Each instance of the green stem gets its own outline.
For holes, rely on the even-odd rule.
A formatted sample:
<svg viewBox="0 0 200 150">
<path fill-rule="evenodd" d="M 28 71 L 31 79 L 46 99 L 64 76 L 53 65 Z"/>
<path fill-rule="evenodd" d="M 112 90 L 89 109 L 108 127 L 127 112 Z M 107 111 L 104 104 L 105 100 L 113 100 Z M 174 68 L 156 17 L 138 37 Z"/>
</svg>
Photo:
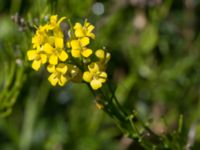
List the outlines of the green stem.
<svg viewBox="0 0 200 150">
<path fill-rule="evenodd" d="M 111 99 L 112 100 L 113 99 L 116 104 L 116 105 L 124 117 L 128 116 L 127 115 L 124 109 L 119 102 L 115 94 L 115 92 L 110 85 L 111 84 L 107 84 L 108 87 L 112 94 Z"/>
<path fill-rule="evenodd" d="M 134 122 L 132 122 L 133 118 L 129 116 L 132 116 L 127 114 L 126 115 L 128 116 L 121 115 L 122 110 L 118 109 L 123 107 L 116 106 L 116 104 L 112 101 L 108 104 L 107 108 L 108 107 L 107 109 L 111 109 L 112 111 L 110 116 L 113 118 L 115 118 L 115 122 L 118 128 L 120 128 L 121 131 L 126 135 L 134 140 L 134 142 L 138 143 L 140 145 L 147 150 L 151 150 L 153 146 L 152 145 L 151 143 L 145 140 L 145 139 L 140 142 L 140 134 Z M 104 110 L 105 112 L 105 109 Z"/>
<path fill-rule="evenodd" d="M 133 130 L 133 137 L 134 135 L 134 130 L 136 132 L 136 136 L 139 137 L 140 135 L 140 134 L 136 126 L 133 122 L 133 120 L 132 122 L 133 118 L 132 115 L 128 117 L 130 123 Z"/>
<path fill-rule="evenodd" d="M 109 90 L 112 94 L 111 99 L 109 96 L 105 95 L 103 91 L 102 90 L 94 91 L 90 88 L 90 89 L 93 93 L 95 97 L 97 96 L 103 98 L 101 99 L 104 105 L 103 111 L 109 115 L 114 121 L 118 128 L 126 135 L 127 135 L 131 138 L 137 143 L 147 150 L 151 150 L 157 148 L 159 147 L 155 145 L 154 144 L 144 137 L 144 135 L 140 134 L 135 123 L 133 119 L 137 120 L 138 123 L 142 125 L 143 129 L 145 129 L 150 135 L 156 139 L 158 139 L 155 141 L 162 142 L 161 138 L 157 135 L 149 128 L 145 124 L 141 118 L 140 118 L 135 114 L 133 114 L 127 111 L 122 107 L 117 98 L 112 88 L 108 85 L 109 89 Z M 87 85 L 90 87 L 89 84 Z M 158 143 L 159 145 L 161 144 L 159 143 Z M 98 95 L 100 94 L 101 96 Z"/>
<path fill-rule="evenodd" d="M 151 136 L 155 137 L 154 138 L 158 140 L 158 142 L 162 142 L 163 141 L 162 137 L 159 136 L 152 131 L 144 122 L 135 112 L 134 115 L 138 120 L 138 122 L 139 120 L 145 130 L 149 132 Z"/>
<path fill-rule="evenodd" d="M 68 19 L 68 21 L 70 29 L 70 33 L 72 38 L 75 38 L 75 36 L 72 23 L 70 19 Z"/>
</svg>

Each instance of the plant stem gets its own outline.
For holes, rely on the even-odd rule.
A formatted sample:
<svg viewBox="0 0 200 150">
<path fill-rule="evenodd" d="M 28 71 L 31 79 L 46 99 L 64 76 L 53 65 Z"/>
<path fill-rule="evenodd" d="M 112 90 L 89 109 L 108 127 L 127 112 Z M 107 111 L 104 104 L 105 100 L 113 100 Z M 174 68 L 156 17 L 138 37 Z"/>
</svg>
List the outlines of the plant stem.
<svg viewBox="0 0 200 150">
<path fill-rule="evenodd" d="M 134 113 L 132 113 L 124 109 L 126 108 L 122 107 L 117 98 L 115 95 L 114 91 L 110 85 L 108 85 L 108 89 L 112 94 L 110 98 L 109 96 L 104 94 L 103 90 L 93 91 L 90 86 L 88 83 L 88 85 L 89 87 L 95 97 L 97 98 L 97 96 L 101 98 L 96 101 L 100 101 L 103 105 L 103 111 L 111 117 L 114 121 L 118 128 L 122 131 L 124 135 L 126 135 L 134 140 L 134 141 L 145 149 L 148 150 L 150 150 L 158 148 L 158 146 L 146 139 L 143 134 L 138 131 L 136 123 L 140 124 L 144 130 L 148 132 L 153 138 L 155 138 L 159 145 L 163 142 L 162 141 L 161 137 L 155 134 L 143 121 L 143 120 Z M 133 121 L 136 120 L 137 122 Z"/>
</svg>

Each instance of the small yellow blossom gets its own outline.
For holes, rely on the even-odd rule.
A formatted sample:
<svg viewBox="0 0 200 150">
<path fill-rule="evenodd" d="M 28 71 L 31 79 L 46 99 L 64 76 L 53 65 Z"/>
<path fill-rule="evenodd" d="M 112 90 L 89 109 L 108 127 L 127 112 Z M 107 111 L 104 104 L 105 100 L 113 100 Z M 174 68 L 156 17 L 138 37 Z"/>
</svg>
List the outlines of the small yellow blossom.
<svg viewBox="0 0 200 150">
<path fill-rule="evenodd" d="M 100 49 L 95 52 L 96 57 L 98 57 L 100 59 L 104 59 L 105 58 L 105 54 L 104 50 Z"/>
<path fill-rule="evenodd" d="M 36 30 L 36 34 L 33 36 L 32 40 L 33 48 L 36 48 L 42 45 L 47 42 L 48 42 L 48 34 L 47 36 L 48 26 L 46 25 L 42 26 L 38 26 L 40 27 Z"/>
<path fill-rule="evenodd" d="M 85 21 L 84 25 L 83 27 L 80 23 L 76 23 L 74 27 L 75 32 L 75 36 L 78 38 L 85 37 L 89 37 L 93 39 L 95 38 L 94 32 L 93 34 L 92 31 L 94 30 L 94 26 L 89 23 L 90 22 Z"/>
<path fill-rule="evenodd" d="M 63 17 L 58 20 L 58 16 L 56 15 L 54 15 L 50 17 L 49 28 L 52 29 L 53 29 L 60 26 L 60 23 L 65 19 L 67 18 L 65 17 Z"/>
<path fill-rule="evenodd" d="M 87 58 L 88 57 L 92 54 L 92 50 L 86 47 L 89 43 L 89 39 L 88 37 L 84 37 L 76 40 L 73 40 L 70 42 L 72 50 L 71 51 L 72 56 L 75 57 L 80 57 L 82 56 Z"/>
<path fill-rule="evenodd" d="M 96 57 L 100 59 L 100 61 L 104 62 L 108 62 L 109 61 L 111 56 L 110 57 L 110 53 L 103 51 L 105 50 L 99 49 L 95 52 Z"/>
<path fill-rule="evenodd" d="M 66 17 L 63 17 L 58 20 L 58 16 L 56 15 L 54 15 L 50 17 L 50 21 L 48 25 L 51 30 L 53 30 L 54 36 L 59 37 L 63 37 L 63 33 L 61 29 L 60 24 L 65 18 L 66 20 Z"/>
<path fill-rule="evenodd" d="M 51 74 L 48 79 L 50 83 L 54 86 L 56 86 L 58 83 L 60 86 L 64 86 L 65 84 L 68 80 L 65 75 L 68 69 L 67 65 L 63 63 L 58 64 L 57 66 L 53 65 L 48 65 L 47 69 Z"/>
<path fill-rule="evenodd" d="M 85 71 L 83 74 L 83 80 L 90 83 L 90 85 L 92 88 L 92 89 L 96 90 L 102 87 L 102 83 L 104 83 L 106 81 L 107 77 L 107 76 L 106 72 L 100 70 L 100 69 L 97 63 L 93 63 L 88 66 L 89 71 Z"/>
<path fill-rule="evenodd" d="M 109 61 L 111 56 L 110 53 L 103 51 L 105 50 L 99 49 L 95 52 L 95 56 L 99 59 L 97 63 L 100 69 L 101 70 L 105 70 L 106 68 L 106 66 L 108 62 Z"/>
<path fill-rule="evenodd" d="M 44 50 L 49 56 L 49 63 L 53 65 L 54 65 L 58 64 L 58 60 L 62 61 L 66 61 L 68 57 L 68 55 L 65 51 L 64 48 L 63 39 L 61 38 L 55 38 L 55 48 L 48 43 L 47 42 L 44 46 Z"/>
<path fill-rule="evenodd" d="M 38 71 L 42 64 L 45 64 L 47 62 L 47 58 L 46 54 L 45 54 L 41 51 L 37 49 L 38 50 L 28 50 L 27 54 L 28 60 L 33 61 L 32 66 L 33 69 L 37 71 Z"/>
</svg>

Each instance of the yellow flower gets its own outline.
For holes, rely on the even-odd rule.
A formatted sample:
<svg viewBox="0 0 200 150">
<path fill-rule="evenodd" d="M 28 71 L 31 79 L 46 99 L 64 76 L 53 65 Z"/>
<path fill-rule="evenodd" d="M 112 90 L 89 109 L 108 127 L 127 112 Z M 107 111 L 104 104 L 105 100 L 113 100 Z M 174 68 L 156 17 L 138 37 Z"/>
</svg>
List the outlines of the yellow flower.
<svg viewBox="0 0 200 150">
<path fill-rule="evenodd" d="M 48 64 L 47 69 L 51 74 L 48 79 L 50 83 L 54 86 L 56 86 L 58 83 L 60 86 L 64 86 L 65 84 L 68 80 L 65 75 L 68 69 L 67 65 L 62 63 L 58 64 L 57 66 L 53 65 L 49 65 Z"/>
<path fill-rule="evenodd" d="M 107 63 L 110 59 L 111 55 L 110 57 L 110 53 L 103 51 L 105 50 L 99 49 L 95 52 L 96 57 L 99 58 L 100 61 L 102 62 L 106 62 Z"/>
<path fill-rule="evenodd" d="M 32 40 L 33 48 L 36 48 L 42 45 L 47 42 L 48 42 L 48 34 L 47 36 L 48 26 L 46 25 L 42 26 L 39 26 L 39 28 L 37 28 L 36 33 L 33 37 Z"/>
<path fill-rule="evenodd" d="M 60 26 L 60 23 L 65 19 L 67 18 L 65 17 L 63 17 L 58 20 L 58 16 L 57 15 L 53 15 L 50 17 L 49 28 L 52 29 L 53 29 Z"/>
<path fill-rule="evenodd" d="M 76 58 L 79 57 L 81 57 L 82 56 L 87 58 L 88 57 L 92 54 L 92 50 L 84 46 L 87 46 L 89 43 L 89 39 L 88 37 L 84 37 L 76 40 L 71 40 L 71 42 L 70 42 L 72 50 L 71 51 L 72 56 Z"/>
<path fill-rule="evenodd" d="M 80 82 L 84 81 L 89 83 L 92 89 L 96 90 L 102 87 L 103 83 L 106 82 L 107 77 L 107 73 L 104 71 L 106 67 L 106 63 L 110 60 L 110 54 L 99 48 L 95 53 L 95 57 L 99 60 L 94 62 L 87 66 L 85 65 L 93 60 L 87 58 L 93 54 L 93 50 L 88 47 L 90 40 L 95 38 L 93 31 L 95 27 L 86 21 L 83 25 L 77 22 L 74 27 L 69 32 L 69 39 L 66 43 L 67 47 L 71 49 L 71 55 L 68 55 L 72 58 L 69 59 L 70 64 L 67 64 L 68 54 L 65 50 L 64 41 L 64 34 L 60 26 L 61 22 L 67 17 L 63 17 L 59 19 L 57 15 L 54 15 L 50 17 L 48 24 L 43 25 L 38 27 L 35 34 L 32 39 L 33 50 L 28 50 L 27 54 L 28 60 L 32 61 L 32 68 L 37 71 L 41 66 L 43 64 L 48 63 L 47 69 L 50 74 L 48 78 L 49 82 L 54 86 L 59 85 L 64 86 L 66 82 L 71 81 L 76 82 Z M 97 104 L 98 109 L 103 109 L 103 105 Z M 84 67 L 89 67 L 83 74 L 82 69 L 86 68 Z M 72 57 L 77 58 L 81 57 L 82 58 L 74 61 Z"/>
<path fill-rule="evenodd" d="M 49 56 L 49 63 L 53 65 L 54 65 L 58 64 L 58 60 L 63 61 L 67 60 L 68 56 L 69 55 L 65 52 L 64 48 L 63 39 L 61 38 L 56 37 L 55 40 L 55 48 L 53 47 L 48 43 L 47 42 L 44 46 L 44 50 Z"/>
<path fill-rule="evenodd" d="M 99 60 L 97 63 L 100 69 L 101 70 L 105 70 L 106 68 L 106 66 L 111 57 L 110 53 L 103 51 L 105 50 L 99 49 L 95 52 L 95 55 Z"/>
<path fill-rule="evenodd" d="M 94 26 L 89 23 L 90 22 L 85 21 L 84 25 L 83 27 L 80 23 L 76 23 L 74 27 L 75 32 L 75 36 L 78 38 L 85 37 L 91 37 L 93 40 L 95 37 L 94 33 L 91 32 L 94 30 Z"/>
<path fill-rule="evenodd" d="M 52 37 L 58 37 L 63 38 L 63 33 L 60 27 L 60 23 L 66 18 L 64 17 L 60 18 L 57 22 L 57 15 L 55 15 L 50 17 L 50 21 L 49 23 L 42 26 L 39 26 L 36 31 L 36 33 L 33 37 L 32 40 L 33 48 L 37 48 L 37 47 L 42 45 L 46 43 L 51 43 L 52 39 Z M 52 36 L 49 32 L 51 30 L 52 30 L 54 34 L 54 36 Z"/>
<path fill-rule="evenodd" d="M 33 69 L 37 71 L 38 71 L 42 64 L 45 64 L 47 62 L 47 58 L 46 54 L 45 54 L 41 51 L 38 49 L 36 50 L 28 50 L 27 54 L 28 60 L 33 61 L 32 66 Z"/>
<path fill-rule="evenodd" d="M 90 83 L 90 85 L 92 88 L 92 89 L 96 90 L 102 87 L 102 83 L 104 83 L 106 81 L 107 77 L 107 76 L 106 72 L 100 70 L 100 69 L 97 63 L 93 63 L 88 66 L 89 71 L 85 71 L 83 74 L 83 80 Z"/>
<path fill-rule="evenodd" d="M 58 16 L 56 15 L 54 15 L 50 17 L 50 21 L 48 25 L 51 30 L 53 30 L 54 36 L 59 37 L 63 37 L 63 33 L 60 27 L 60 23 L 65 19 L 67 18 L 65 17 L 63 17 L 58 20 Z"/>
</svg>

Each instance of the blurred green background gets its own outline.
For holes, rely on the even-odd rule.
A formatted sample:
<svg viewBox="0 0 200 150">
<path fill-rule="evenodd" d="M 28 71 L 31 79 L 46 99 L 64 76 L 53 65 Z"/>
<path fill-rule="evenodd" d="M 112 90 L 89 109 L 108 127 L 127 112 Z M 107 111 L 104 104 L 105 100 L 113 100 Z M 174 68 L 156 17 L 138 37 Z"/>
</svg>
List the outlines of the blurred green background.
<svg viewBox="0 0 200 150">
<path fill-rule="evenodd" d="M 113 120 L 108 117 L 100 110 L 96 109 L 94 98 L 88 88 L 83 84 L 68 84 L 64 87 L 51 87 L 47 80 L 47 74 L 44 69 L 38 72 L 33 71 L 26 59 L 26 51 L 31 48 L 31 38 L 35 31 L 34 27 L 45 21 L 50 14 L 57 14 L 60 16 L 66 16 L 74 22 L 78 21 L 83 22 L 85 18 L 95 25 L 96 40 L 93 44 L 93 48 L 105 47 L 112 54 L 112 58 L 109 64 L 108 71 L 111 82 L 117 86 L 116 95 L 125 108 L 132 110 L 134 108 L 145 121 L 149 120 L 150 127 L 158 134 L 172 134 L 177 127 L 179 116 L 183 114 L 183 131 L 182 142 L 186 145 L 184 147 L 198 150 L 200 146 L 200 70 L 199 62 L 200 60 L 200 1 L 190 0 L 103 0 L 97 1 L 93 0 L 0 0 L 0 117 L 0 149 L 3 150 L 67 150 L 126 150 L 141 149 L 131 140 L 122 135 L 120 131 L 114 124 Z"/>
</svg>

